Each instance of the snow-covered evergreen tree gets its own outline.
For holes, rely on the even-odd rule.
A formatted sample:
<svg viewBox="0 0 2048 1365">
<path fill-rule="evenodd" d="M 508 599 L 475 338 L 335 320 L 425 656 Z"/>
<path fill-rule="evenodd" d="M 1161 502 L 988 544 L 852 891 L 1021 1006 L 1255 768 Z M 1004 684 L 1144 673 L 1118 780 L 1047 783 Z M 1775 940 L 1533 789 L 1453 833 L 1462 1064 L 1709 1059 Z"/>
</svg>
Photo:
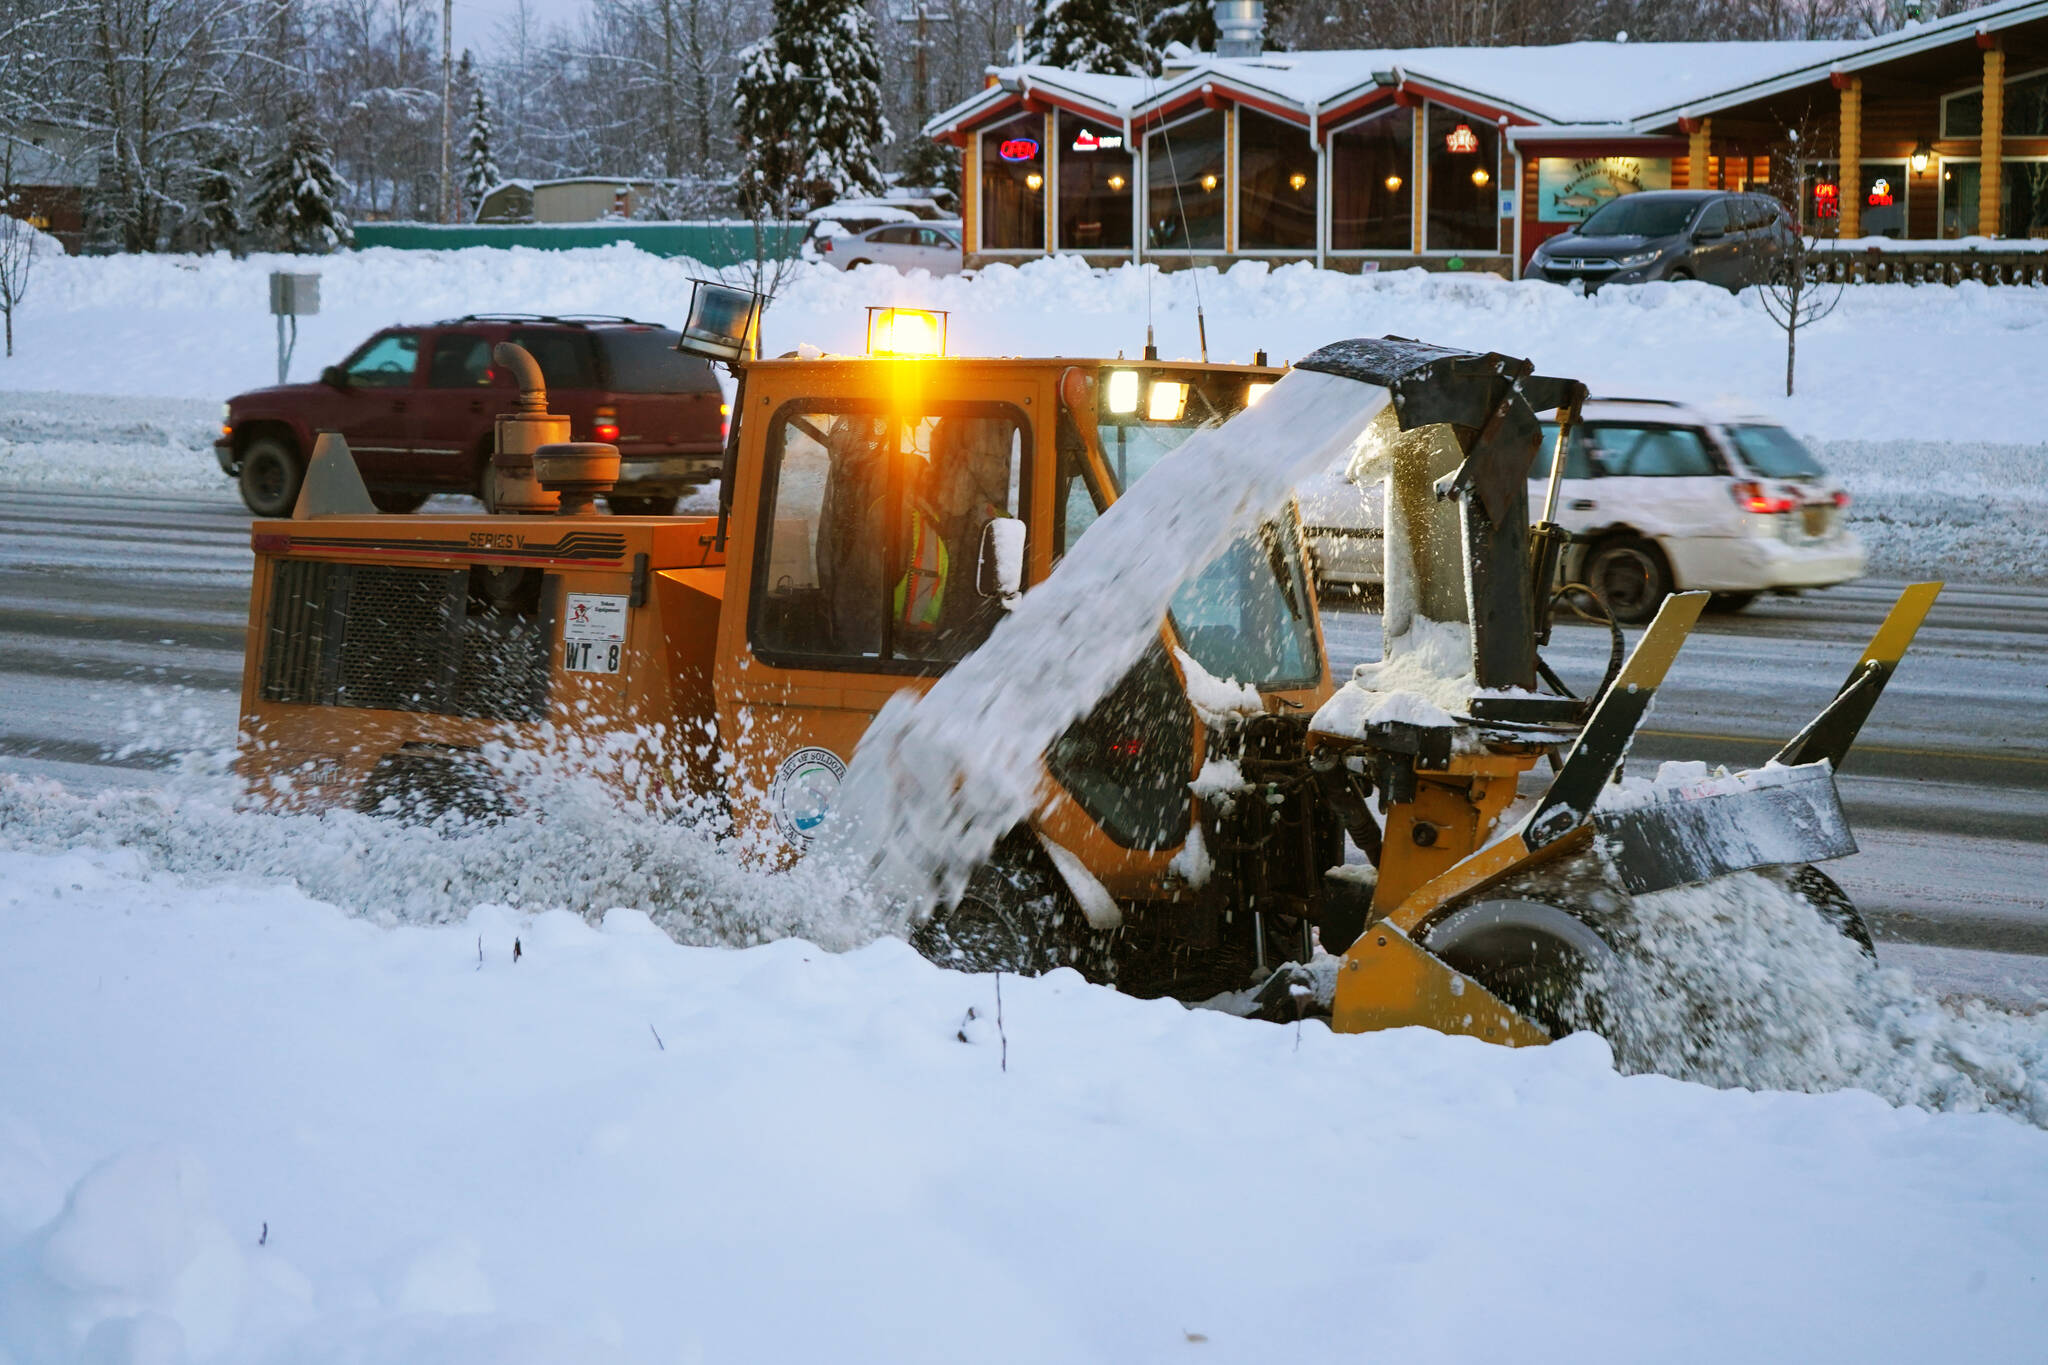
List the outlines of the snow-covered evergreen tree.
<svg viewBox="0 0 2048 1365">
<path fill-rule="evenodd" d="M 816 207 L 847 195 L 880 193 L 884 183 L 876 152 L 891 136 L 881 110 L 881 68 L 871 21 L 861 0 L 774 0 L 774 21 L 770 35 L 741 52 L 742 69 L 734 90 L 735 128 L 744 163 L 741 200 L 753 211 L 799 198 Z"/>
<path fill-rule="evenodd" d="M 268 232 L 288 251 L 330 251 L 350 241 L 349 220 L 339 205 L 346 184 L 333 168 L 331 150 L 309 117 L 295 117 L 275 155 L 258 169 L 252 212 L 255 225 Z"/>
<path fill-rule="evenodd" d="M 1128 0 L 1044 0 L 1025 37 L 1024 52 L 1026 62 L 1060 67 L 1069 70 L 1119 75 L 1145 71 L 1151 61 L 1135 6 Z"/>
<path fill-rule="evenodd" d="M 479 80 L 472 96 L 465 157 L 466 165 L 463 182 L 463 197 L 470 217 L 474 218 L 484 196 L 499 183 L 502 177 L 493 156 L 492 146 L 493 132 L 485 89 Z"/>
<path fill-rule="evenodd" d="M 222 142 L 204 157 L 198 170 L 191 232 L 196 248 L 202 251 L 226 249 L 239 255 L 245 230 L 242 209 L 245 173 L 239 153 L 231 143 Z"/>
</svg>

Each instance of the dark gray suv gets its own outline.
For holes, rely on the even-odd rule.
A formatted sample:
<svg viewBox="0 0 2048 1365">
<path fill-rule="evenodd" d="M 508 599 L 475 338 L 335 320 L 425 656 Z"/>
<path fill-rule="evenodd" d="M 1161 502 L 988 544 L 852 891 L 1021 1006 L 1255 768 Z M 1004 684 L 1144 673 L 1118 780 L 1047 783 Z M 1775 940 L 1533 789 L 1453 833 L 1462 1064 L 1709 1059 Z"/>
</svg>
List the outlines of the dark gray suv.
<svg viewBox="0 0 2048 1365">
<path fill-rule="evenodd" d="M 1773 278 L 1796 229 L 1787 210 L 1765 194 L 1691 190 L 1639 192 L 1612 200 L 1571 230 L 1542 242 L 1531 257 L 1527 276 L 1564 284 L 1578 279 L 1589 290 L 1604 284 L 1693 279 L 1735 290 Z"/>
</svg>

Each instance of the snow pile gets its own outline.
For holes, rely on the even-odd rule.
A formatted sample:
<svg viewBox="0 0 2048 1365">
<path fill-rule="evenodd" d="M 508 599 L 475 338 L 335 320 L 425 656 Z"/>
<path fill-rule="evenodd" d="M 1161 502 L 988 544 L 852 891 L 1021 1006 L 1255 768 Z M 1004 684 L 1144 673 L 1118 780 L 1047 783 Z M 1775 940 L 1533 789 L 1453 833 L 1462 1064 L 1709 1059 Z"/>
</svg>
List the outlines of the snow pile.
<svg viewBox="0 0 2048 1365">
<path fill-rule="evenodd" d="M 78 487 L 147 493 L 216 493 L 228 485 L 211 448 L 219 429 L 219 401 L 93 397 L 55 393 L 0 393 L 0 487 Z"/>
<path fill-rule="evenodd" d="M 143 872 L 133 854 L 0 855 L 0 1350 L 13 1365 L 165 1361 L 536 1365 L 697 1361 L 1263 1361 L 1353 1355 L 1479 1362 L 1692 1357 L 1703 1359 L 2027 1359 L 2047 1336 L 2048 1135 L 2000 1116 L 1897 1111 L 1866 1095 L 1750 1094 L 1617 1074 L 1597 1039 L 1512 1051 L 1414 1029 L 1352 1038 L 1130 999 L 1059 973 L 995 980 L 934 969 L 895 940 L 837 955 L 791 940 L 739 952 L 677 947 L 630 910 L 586 920 L 481 907 L 458 925 L 377 930 L 281 887 L 205 886 Z M 1387 1288 L 1350 1326 L 1325 1311 L 1369 1282 Z M 1359 1172 L 1337 1199 L 1310 1173 Z"/>
<path fill-rule="evenodd" d="M 2048 580 L 2048 444 L 2021 445 L 1956 439 L 1939 441 L 1816 441 L 1813 448 L 1826 468 L 1850 490 L 1849 523 L 1865 542 L 1872 577 L 1945 577 L 1975 581 L 2037 583 Z M 1958 414 L 1957 433 L 1969 430 L 1968 418 Z"/>
<path fill-rule="evenodd" d="M 1154 640 L 1175 592 L 1237 534 L 1270 515 L 1301 476 L 1330 466 L 1358 441 L 1389 400 L 1386 390 L 1321 373 L 1295 371 L 1283 377 L 1259 404 L 1219 426 L 1198 432 L 1118 498 L 1084 533 L 1046 581 L 1023 596 L 978 649 L 917 698 L 900 692 L 885 705 L 859 743 L 824 837 L 825 853 L 860 869 L 858 878 L 912 913 L 954 902 L 986 855 L 1042 800 L 1043 753 L 1058 735 L 1103 697 Z"/>
<path fill-rule="evenodd" d="M 1854 1087 L 1873 1092 L 1896 1104 L 1960 1111 L 1999 1110 L 2048 1128 L 2048 1016 L 2014 1014 L 1979 1003 L 1945 1006 L 1915 988 L 1905 970 L 1881 967 L 1794 892 L 1760 873 L 1742 873 L 1702 885 L 1635 897 L 1614 991 L 1621 1007 L 1611 1014 L 1609 1033 L 1622 1067 L 1727 1087 L 1824 1091 Z"/>
</svg>

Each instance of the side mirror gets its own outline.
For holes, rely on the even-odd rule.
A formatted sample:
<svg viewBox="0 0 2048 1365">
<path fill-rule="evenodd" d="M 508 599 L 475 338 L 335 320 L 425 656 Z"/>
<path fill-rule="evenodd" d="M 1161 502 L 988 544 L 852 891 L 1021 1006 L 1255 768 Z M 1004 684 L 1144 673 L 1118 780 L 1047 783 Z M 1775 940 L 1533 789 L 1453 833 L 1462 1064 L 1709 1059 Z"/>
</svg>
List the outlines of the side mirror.
<svg viewBox="0 0 2048 1365">
<path fill-rule="evenodd" d="M 979 546 L 976 580 L 976 590 L 983 598 L 999 598 L 1008 601 L 1021 592 L 1024 565 L 1025 525 L 1022 520 L 1010 517 L 996 517 L 984 525 Z"/>
<path fill-rule="evenodd" d="M 1696 241 L 1704 242 L 1719 240 L 1726 236 L 1725 229 L 1719 227 L 1703 225 L 1696 230 L 1694 235 Z"/>
<path fill-rule="evenodd" d="M 320 383 L 338 389 L 345 389 L 349 386 L 346 372 L 338 366 L 331 365 L 323 368 L 320 374 Z"/>
</svg>

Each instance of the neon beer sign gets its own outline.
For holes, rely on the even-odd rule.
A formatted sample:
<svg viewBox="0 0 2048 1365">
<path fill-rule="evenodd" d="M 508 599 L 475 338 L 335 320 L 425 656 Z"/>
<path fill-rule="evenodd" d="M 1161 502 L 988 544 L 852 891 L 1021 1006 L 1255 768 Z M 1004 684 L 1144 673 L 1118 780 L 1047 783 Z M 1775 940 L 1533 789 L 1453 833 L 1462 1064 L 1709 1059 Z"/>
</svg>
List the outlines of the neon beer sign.
<svg viewBox="0 0 2048 1365">
<path fill-rule="evenodd" d="M 1480 148 L 1479 139 L 1469 124 L 1459 123 L 1445 138 L 1447 150 L 1453 153 L 1476 153 Z"/>
<path fill-rule="evenodd" d="M 1894 198 L 1888 178 L 1880 177 L 1873 181 L 1867 200 L 1869 205 L 1881 207 L 1894 205 Z"/>
</svg>

